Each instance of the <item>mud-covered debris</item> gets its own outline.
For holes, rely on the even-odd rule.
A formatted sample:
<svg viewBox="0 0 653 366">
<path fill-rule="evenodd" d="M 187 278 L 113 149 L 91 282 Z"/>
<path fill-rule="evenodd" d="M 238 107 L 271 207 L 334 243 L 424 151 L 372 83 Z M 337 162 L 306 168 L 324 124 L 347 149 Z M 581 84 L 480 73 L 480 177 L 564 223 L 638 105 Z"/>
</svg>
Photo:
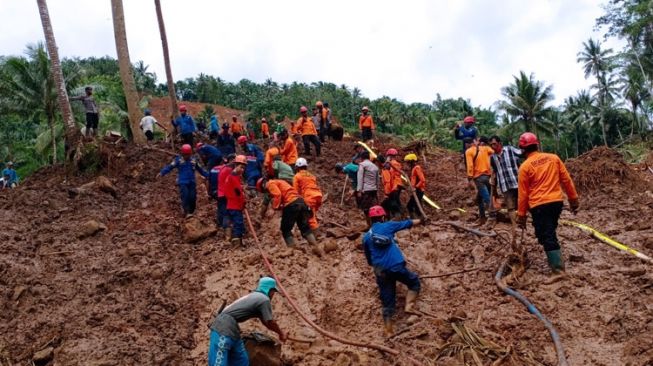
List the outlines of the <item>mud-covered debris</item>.
<svg viewBox="0 0 653 366">
<path fill-rule="evenodd" d="M 101 231 L 107 230 L 107 226 L 103 223 L 99 222 L 95 220 L 89 220 L 82 225 L 80 231 L 78 235 L 79 238 L 83 238 L 92 236 Z"/>
<path fill-rule="evenodd" d="M 48 347 L 46 348 L 41 350 L 35 353 L 32 358 L 34 364 L 39 365 L 44 365 L 51 360 L 54 356 L 54 348 L 52 347 Z"/>
<path fill-rule="evenodd" d="M 103 176 L 99 176 L 95 181 L 98 189 L 103 192 L 111 194 L 115 198 L 117 194 L 117 190 L 115 186 L 107 177 Z"/>
<path fill-rule="evenodd" d="M 192 243 L 202 240 L 217 233 L 217 229 L 212 225 L 206 225 L 201 222 L 197 217 L 190 217 L 183 225 L 183 236 L 185 242 Z"/>
</svg>

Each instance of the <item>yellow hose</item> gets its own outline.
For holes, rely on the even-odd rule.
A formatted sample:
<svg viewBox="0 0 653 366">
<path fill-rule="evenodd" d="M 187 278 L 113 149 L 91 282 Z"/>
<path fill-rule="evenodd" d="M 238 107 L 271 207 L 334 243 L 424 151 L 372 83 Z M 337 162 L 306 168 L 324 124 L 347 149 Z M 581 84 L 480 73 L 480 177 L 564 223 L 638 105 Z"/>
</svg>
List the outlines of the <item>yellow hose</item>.
<svg viewBox="0 0 653 366">
<path fill-rule="evenodd" d="M 653 263 L 653 258 L 650 257 L 615 240 L 587 225 L 571 221 L 565 220 L 559 220 L 562 224 L 576 227 L 589 233 L 596 238 L 618 249 L 626 252 L 646 261 Z"/>
</svg>

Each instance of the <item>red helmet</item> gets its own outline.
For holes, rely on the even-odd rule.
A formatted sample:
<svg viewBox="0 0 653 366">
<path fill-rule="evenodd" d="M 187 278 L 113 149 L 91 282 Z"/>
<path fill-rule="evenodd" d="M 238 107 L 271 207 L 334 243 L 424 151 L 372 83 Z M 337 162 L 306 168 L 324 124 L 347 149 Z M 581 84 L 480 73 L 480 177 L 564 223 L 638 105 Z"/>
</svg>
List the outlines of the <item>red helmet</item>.
<svg viewBox="0 0 653 366">
<path fill-rule="evenodd" d="M 233 163 L 239 164 L 246 165 L 247 165 L 247 157 L 244 155 L 238 155 L 234 158 Z"/>
<path fill-rule="evenodd" d="M 526 132 L 521 135 L 519 139 L 519 146 L 520 148 L 524 148 L 528 146 L 540 144 L 536 135 L 530 132 Z"/>
<path fill-rule="evenodd" d="M 300 109 L 300 113 L 308 112 L 308 110 L 306 106 L 301 106 Z"/>
<path fill-rule="evenodd" d="M 183 104 L 179 106 L 179 111 L 182 112 L 186 112 L 187 110 L 187 109 L 186 105 L 183 105 Z"/>
<path fill-rule="evenodd" d="M 202 142 L 198 142 L 195 147 L 196 150 L 199 150 L 204 144 Z"/>
<path fill-rule="evenodd" d="M 245 135 L 238 137 L 237 142 L 242 145 L 243 144 L 247 143 L 248 139 L 247 136 L 243 136 Z"/>
<path fill-rule="evenodd" d="M 386 156 L 394 156 L 398 155 L 398 151 L 396 149 L 392 148 L 391 148 L 386 151 Z"/>
<path fill-rule="evenodd" d="M 476 120 L 474 116 L 466 116 L 463 121 L 465 123 L 472 123 L 472 124 L 476 122 Z"/>
<path fill-rule="evenodd" d="M 186 155 L 192 154 L 192 148 L 190 144 L 185 144 L 181 146 L 180 150 L 181 154 Z"/>
<path fill-rule="evenodd" d="M 257 191 L 261 192 L 262 194 L 264 187 L 264 183 L 266 182 L 265 178 L 260 178 L 257 180 L 256 187 Z"/>
<path fill-rule="evenodd" d="M 369 209 L 369 213 L 368 215 L 370 218 L 375 217 L 381 217 L 386 215 L 386 213 L 383 207 L 378 205 L 374 206 Z"/>
</svg>

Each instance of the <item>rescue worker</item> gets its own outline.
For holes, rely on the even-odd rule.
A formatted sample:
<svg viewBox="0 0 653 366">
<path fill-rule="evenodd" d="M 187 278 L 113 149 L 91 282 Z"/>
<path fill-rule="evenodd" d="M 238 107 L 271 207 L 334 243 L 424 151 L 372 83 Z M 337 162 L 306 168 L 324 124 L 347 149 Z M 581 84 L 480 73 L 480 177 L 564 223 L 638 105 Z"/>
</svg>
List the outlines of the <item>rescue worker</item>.
<svg viewBox="0 0 653 366">
<path fill-rule="evenodd" d="M 282 157 L 282 161 L 287 164 L 293 166 L 298 158 L 298 152 L 296 144 L 294 140 L 289 135 L 287 129 L 282 129 L 279 134 L 279 138 L 282 143 L 283 147 L 279 150 Z"/>
<path fill-rule="evenodd" d="M 374 136 L 375 126 L 372 117 L 368 114 L 370 109 L 366 106 L 364 106 L 361 111 L 362 113 L 359 119 L 359 129 L 361 133 L 361 139 L 365 142 L 372 140 Z"/>
<path fill-rule="evenodd" d="M 265 154 L 263 167 L 265 172 L 268 177 L 272 177 L 274 174 L 273 166 L 274 158 L 278 156 L 280 156 L 280 152 L 278 148 L 274 146 L 272 146 L 266 150 Z"/>
<path fill-rule="evenodd" d="M 408 165 L 411 170 L 410 177 L 410 183 L 413 188 L 418 200 L 422 202 L 426 186 L 426 180 L 421 166 L 417 164 L 418 159 L 416 154 L 412 153 L 405 156 L 404 160 Z M 407 206 L 407 209 L 411 218 L 415 218 L 422 215 L 421 214 L 415 199 L 412 194 Z"/>
<path fill-rule="evenodd" d="M 314 124 L 311 119 L 307 117 L 308 110 L 305 106 L 301 106 L 300 111 L 301 117 L 297 119 L 296 125 L 297 131 L 301 133 L 304 149 L 304 156 L 310 156 L 311 154 L 310 144 L 314 144 L 316 151 L 316 157 L 319 157 L 321 152 L 321 145 L 317 135 L 317 131 Z"/>
<path fill-rule="evenodd" d="M 325 102 L 323 103 L 319 101 L 316 104 L 320 118 L 320 138 L 321 142 L 325 142 L 327 137 L 331 136 L 330 131 L 331 133 L 331 123 L 332 125 L 331 119 L 332 115 L 328 103 Z"/>
<path fill-rule="evenodd" d="M 526 132 L 519 137 L 519 146 L 527 158 L 519 168 L 518 183 L 518 202 L 517 221 L 520 227 L 525 228 L 527 220 L 527 212 L 530 211 L 533 221 L 533 225 L 538 242 L 542 245 L 546 254 L 548 264 L 554 274 L 564 272 L 565 268 L 562 254 L 556 232 L 560 215 L 562 211 L 564 201 L 561 186 L 566 193 L 572 212 L 576 212 L 579 208 L 579 198 L 572 180 L 564 164 L 557 155 L 538 151 L 539 141 L 534 133 Z"/>
<path fill-rule="evenodd" d="M 99 110 L 93 96 L 93 89 L 90 85 L 85 88 L 85 95 L 70 98 L 71 101 L 81 101 L 84 106 L 86 117 L 86 128 L 85 133 L 86 137 L 95 136 L 97 135 L 97 133 L 99 122 Z"/>
<path fill-rule="evenodd" d="M 217 139 L 219 133 L 220 128 L 219 121 L 216 115 L 214 114 L 210 116 L 209 135 L 210 139 Z"/>
<path fill-rule="evenodd" d="M 401 192 L 404 187 L 401 176 L 401 164 L 396 159 L 398 152 L 395 148 L 391 148 L 387 150 L 385 157 L 385 163 L 383 163 L 382 176 L 384 191 L 386 197 L 381 204 L 384 208 L 390 217 L 399 218 L 401 215 L 402 206 L 401 205 Z"/>
<path fill-rule="evenodd" d="M 488 225 L 494 226 L 495 214 L 490 196 L 491 189 L 490 182 L 491 173 L 490 156 L 495 152 L 488 146 L 481 145 L 481 138 L 479 137 L 474 140 L 472 145 L 465 153 L 467 171 L 468 183 L 471 189 L 475 190 L 479 211 L 479 224 L 483 225 L 487 223 L 486 210 L 489 210 L 490 222 Z"/>
<path fill-rule="evenodd" d="M 189 146 L 193 146 L 193 142 L 194 140 L 193 135 L 196 130 L 195 122 L 191 116 L 187 114 L 187 109 L 186 105 L 181 104 L 179 108 L 180 115 L 172 122 L 173 126 L 178 129 L 182 139 L 183 144 L 188 144 Z"/>
<path fill-rule="evenodd" d="M 247 165 L 244 176 L 247 182 L 248 189 L 254 189 L 256 185 L 257 180 L 262 177 L 262 171 L 264 160 L 264 155 L 261 149 L 256 145 L 252 143 L 248 143 L 248 139 L 247 136 L 239 136 L 237 142 L 242 148 L 243 153 L 247 158 Z"/>
<path fill-rule="evenodd" d="M 265 139 L 269 139 L 270 137 L 269 126 L 265 117 L 264 116 L 261 120 L 261 133 L 263 138 Z"/>
<path fill-rule="evenodd" d="M 205 167 L 209 169 L 221 163 L 223 159 L 223 154 L 219 149 L 212 145 L 199 142 L 196 145 L 195 149 Z"/>
<path fill-rule="evenodd" d="M 218 191 L 219 175 L 222 170 L 226 165 L 226 163 L 223 159 L 219 164 L 214 166 L 210 169 L 209 174 L 207 189 L 207 193 L 210 200 L 218 200 Z M 222 218 L 220 212 L 219 207 L 216 207 L 216 226 L 221 227 Z"/>
<path fill-rule="evenodd" d="M 236 114 L 232 116 L 232 121 L 230 125 L 230 131 L 232 135 L 235 140 L 238 140 L 241 135 L 242 137 L 243 127 L 238 121 L 237 118 Z"/>
<path fill-rule="evenodd" d="M 235 166 L 234 161 L 236 155 L 231 153 L 228 157 L 225 165 L 218 174 L 217 197 L 217 211 L 218 223 L 225 232 L 225 239 L 230 240 L 232 232 L 231 226 L 227 225 L 230 224 L 225 220 L 227 207 L 227 199 L 225 193 L 226 180 L 230 176 Z"/>
<path fill-rule="evenodd" d="M 312 110 L 312 115 L 311 119 L 314 125 L 317 132 L 318 138 L 321 136 L 320 127 L 320 121 L 321 117 L 319 116 L 317 107 L 314 107 Z"/>
<path fill-rule="evenodd" d="M 273 179 L 281 179 L 289 183 L 289 184 L 293 184 L 294 176 L 295 174 L 292 167 L 282 161 L 280 156 L 278 155 L 273 158 L 272 169 L 272 175 L 268 178 Z"/>
<path fill-rule="evenodd" d="M 310 227 L 313 231 L 317 230 L 319 226 L 317 218 L 317 213 L 322 204 L 322 193 L 318 185 L 316 177 L 308 171 L 308 164 L 306 159 L 300 157 L 297 161 L 295 165 L 297 172 L 294 177 L 293 183 L 293 187 L 304 200 L 307 205 L 311 210 L 311 216 L 308 221 Z"/>
<path fill-rule="evenodd" d="M 10 161 L 6 163 L 6 165 L 5 170 L 4 168 L 2 172 L 2 176 L 4 179 L 4 183 L 5 187 L 12 188 L 16 188 L 18 184 L 19 180 L 18 174 L 14 168 L 14 166 L 13 162 Z"/>
<path fill-rule="evenodd" d="M 245 231 L 245 228 L 243 212 L 246 200 L 241 181 L 245 168 L 248 164 L 247 157 L 243 155 L 237 155 L 233 161 L 234 166 L 230 174 L 226 177 L 224 191 L 226 199 L 226 210 L 224 219 L 227 223 L 227 227 L 232 229 L 230 239 L 232 245 L 242 245 L 242 237 Z"/>
<path fill-rule="evenodd" d="M 369 215 L 372 225 L 362 239 L 365 256 L 368 264 L 373 267 L 382 305 L 382 312 L 384 323 L 384 333 L 386 337 L 393 336 L 393 323 L 392 318 L 395 313 L 396 297 L 396 281 L 400 282 L 407 286 L 407 291 L 404 311 L 408 314 L 417 314 L 415 307 L 417 298 L 421 288 L 420 280 L 417 274 L 408 270 L 406 266 L 406 260 L 397 244 L 394 236 L 396 232 L 413 227 L 424 222 L 420 220 L 386 221 L 386 213 L 383 207 L 377 205 L 370 208 Z"/>
<path fill-rule="evenodd" d="M 314 234 L 309 225 L 309 219 L 311 215 L 310 209 L 306 204 L 304 200 L 290 184 L 283 180 L 275 179 L 267 180 L 261 177 L 256 185 L 258 191 L 266 194 L 264 198 L 260 215 L 263 220 L 266 214 L 268 205 L 271 201 L 273 210 L 282 210 L 282 217 L 280 227 L 285 242 L 288 247 L 294 247 L 295 243 L 292 233 L 292 230 L 296 223 L 302 235 L 311 246 L 313 253 L 319 256 L 323 256 L 323 250 L 318 243 Z"/>
<path fill-rule="evenodd" d="M 356 196 L 359 206 L 362 210 L 369 227 L 370 224 L 369 215 L 369 209 L 373 206 L 378 205 L 378 192 L 380 180 L 379 175 L 379 169 L 370 159 L 370 155 L 368 151 L 364 151 L 359 154 L 361 160 L 362 160 L 358 167 L 357 178 Z"/>
<path fill-rule="evenodd" d="M 208 353 L 208 366 L 230 366 L 234 365 L 243 366 L 249 365 L 249 358 L 243 341 L 241 337 L 241 332 L 238 324 L 253 318 L 258 318 L 266 328 L 277 333 L 280 341 L 285 342 L 286 336 L 274 319 L 272 310 L 271 301 L 278 290 L 276 282 L 272 277 L 261 277 L 256 290 L 249 294 L 240 298 L 225 308 L 215 317 L 210 326 L 210 339 Z"/>
<path fill-rule="evenodd" d="M 229 132 L 229 124 L 225 123 L 222 126 L 222 132 L 218 135 L 217 140 L 217 145 L 221 152 L 222 152 L 223 156 L 227 156 L 235 153 L 235 140 L 233 136 Z"/>
<path fill-rule="evenodd" d="M 158 178 L 166 175 L 174 169 L 178 169 L 177 183 L 180 195 L 183 211 L 187 218 L 192 216 L 195 211 L 196 205 L 196 190 L 195 171 L 199 172 L 204 178 L 208 177 L 208 173 L 200 166 L 192 155 L 192 147 L 188 144 L 183 144 L 180 150 L 181 155 L 177 155 L 170 164 L 164 167 L 157 176 Z"/>
<path fill-rule="evenodd" d="M 503 146 L 500 137 L 495 135 L 490 138 L 490 147 L 495 151 L 491 157 L 492 179 L 493 195 L 502 194 L 513 228 L 516 223 L 515 218 L 515 211 L 517 207 L 518 191 L 518 181 L 519 159 L 522 153 L 520 149 L 507 145 Z"/>
<path fill-rule="evenodd" d="M 139 124 L 140 127 L 144 133 L 146 137 L 148 142 L 154 140 L 154 125 L 157 125 L 165 131 L 167 131 L 166 127 L 161 124 L 151 115 L 151 111 L 148 109 L 144 109 L 144 116 L 141 120 Z"/>
<path fill-rule="evenodd" d="M 345 164 L 341 163 L 337 163 L 335 166 L 335 170 L 338 174 L 342 173 L 346 175 L 349 179 L 353 189 L 355 191 L 357 187 L 358 166 L 358 160 L 355 162 Z"/>
<path fill-rule="evenodd" d="M 463 123 L 462 127 L 458 122 L 454 128 L 454 137 L 458 140 L 464 141 L 463 142 L 462 150 L 463 156 L 468 149 L 465 145 L 464 140 L 466 138 L 476 139 L 478 136 L 478 131 L 476 127 L 474 127 L 476 120 L 474 116 L 467 116 L 463 119 Z"/>
</svg>

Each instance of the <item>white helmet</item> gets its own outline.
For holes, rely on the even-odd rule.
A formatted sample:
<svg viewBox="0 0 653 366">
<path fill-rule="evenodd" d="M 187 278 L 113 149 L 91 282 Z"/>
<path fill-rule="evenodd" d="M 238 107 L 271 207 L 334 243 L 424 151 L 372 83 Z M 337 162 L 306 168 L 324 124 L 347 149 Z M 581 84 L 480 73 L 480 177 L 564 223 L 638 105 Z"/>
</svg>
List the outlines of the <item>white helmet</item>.
<svg viewBox="0 0 653 366">
<path fill-rule="evenodd" d="M 306 159 L 302 157 L 298 158 L 295 164 L 295 167 L 299 168 L 303 167 L 307 167 L 308 164 Z"/>
</svg>

